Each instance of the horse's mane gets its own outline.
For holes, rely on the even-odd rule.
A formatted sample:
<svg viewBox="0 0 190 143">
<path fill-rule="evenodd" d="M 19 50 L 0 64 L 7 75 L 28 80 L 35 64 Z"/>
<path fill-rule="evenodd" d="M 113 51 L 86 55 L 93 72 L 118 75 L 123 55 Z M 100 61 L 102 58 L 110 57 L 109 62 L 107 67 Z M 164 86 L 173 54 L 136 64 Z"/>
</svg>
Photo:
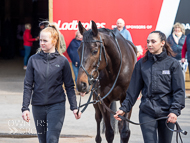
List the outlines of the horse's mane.
<svg viewBox="0 0 190 143">
<path fill-rule="evenodd" d="M 93 38 L 93 34 L 92 29 L 88 29 L 90 30 L 84 32 L 86 33 L 82 36 L 85 36 L 83 38 L 85 41 L 89 39 L 92 39 Z M 105 33 L 111 36 L 113 36 L 113 33 L 111 33 L 115 31 L 110 29 L 105 28 L 101 28 L 97 30 L 100 32 Z"/>
<path fill-rule="evenodd" d="M 101 28 L 97 30 L 100 32 L 105 33 L 111 36 L 113 36 L 113 33 L 114 31 L 110 29 L 105 28 Z"/>
<path fill-rule="evenodd" d="M 115 27 L 113 30 L 105 28 L 101 28 L 97 30 L 100 32 L 102 32 L 107 34 L 113 37 L 114 37 L 114 36 L 118 31 L 118 29 L 117 31 Z M 133 43 L 131 42 L 132 41 L 126 40 L 130 45 L 133 49 L 136 54 L 137 54 L 137 49 Z"/>
<path fill-rule="evenodd" d="M 113 31 L 113 30 L 105 28 L 101 28 L 97 30 L 100 32 L 108 32 L 108 33 L 112 31 Z"/>
<path fill-rule="evenodd" d="M 97 30 L 99 31 L 97 32 L 101 32 L 111 36 L 114 38 L 115 38 L 115 34 L 119 31 L 114 28 L 115 29 L 111 30 L 113 29 L 101 28 Z M 87 30 L 89 31 L 85 31 L 85 35 L 84 33 L 83 38 L 86 42 L 87 41 L 90 39 L 93 39 L 93 34 L 92 29 Z M 128 43 L 133 49 L 136 54 L 137 54 L 137 49 L 134 44 L 130 41 L 126 40 Z"/>
</svg>

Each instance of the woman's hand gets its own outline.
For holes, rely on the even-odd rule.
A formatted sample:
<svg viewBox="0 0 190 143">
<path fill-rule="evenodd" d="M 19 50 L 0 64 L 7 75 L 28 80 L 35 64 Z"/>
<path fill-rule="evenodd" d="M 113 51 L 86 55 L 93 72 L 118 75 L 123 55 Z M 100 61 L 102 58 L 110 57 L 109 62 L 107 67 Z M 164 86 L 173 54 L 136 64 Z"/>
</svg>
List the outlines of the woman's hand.
<svg viewBox="0 0 190 143">
<path fill-rule="evenodd" d="M 82 114 L 79 110 L 79 113 L 77 115 L 78 109 L 74 109 L 73 112 L 74 115 L 76 119 L 80 119 L 81 118 L 81 114 Z"/>
<path fill-rule="evenodd" d="M 185 58 L 182 58 L 181 61 L 181 63 L 184 63 L 185 62 Z"/>
<path fill-rule="evenodd" d="M 29 122 L 30 118 L 29 116 L 30 112 L 27 110 L 23 112 L 22 115 L 23 120 L 26 120 L 24 121 Z"/>
<path fill-rule="evenodd" d="M 85 96 L 86 92 L 84 93 L 80 92 L 80 94 L 83 98 Z"/>
<path fill-rule="evenodd" d="M 169 117 L 167 121 L 168 124 L 169 122 L 174 124 L 174 122 L 175 124 L 177 120 L 177 116 L 173 113 L 171 113 L 167 116 Z"/>
<path fill-rule="evenodd" d="M 123 116 L 125 113 L 124 111 L 120 110 L 118 110 L 114 116 L 115 119 L 119 121 L 123 120 L 117 116 L 119 115 Z"/>
<path fill-rule="evenodd" d="M 35 41 L 38 41 L 39 40 L 39 36 L 35 38 Z"/>
<path fill-rule="evenodd" d="M 75 67 L 78 67 L 78 62 L 75 62 Z"/>
</svg>

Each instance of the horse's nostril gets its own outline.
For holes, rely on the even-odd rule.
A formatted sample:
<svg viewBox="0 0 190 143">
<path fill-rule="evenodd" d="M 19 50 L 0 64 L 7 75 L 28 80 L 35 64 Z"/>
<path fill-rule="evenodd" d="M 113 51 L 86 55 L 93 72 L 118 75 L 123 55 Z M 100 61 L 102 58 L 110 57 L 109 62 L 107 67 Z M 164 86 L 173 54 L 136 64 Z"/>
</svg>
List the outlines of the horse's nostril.
<svg viewBox="0 0 190 143">
<path fill-rule="evenodd" d="M 85 91 L 87 87 L 87 84 L 84 82 L 81 83 L 82 87 L 82 90 Z"/>
</svg>

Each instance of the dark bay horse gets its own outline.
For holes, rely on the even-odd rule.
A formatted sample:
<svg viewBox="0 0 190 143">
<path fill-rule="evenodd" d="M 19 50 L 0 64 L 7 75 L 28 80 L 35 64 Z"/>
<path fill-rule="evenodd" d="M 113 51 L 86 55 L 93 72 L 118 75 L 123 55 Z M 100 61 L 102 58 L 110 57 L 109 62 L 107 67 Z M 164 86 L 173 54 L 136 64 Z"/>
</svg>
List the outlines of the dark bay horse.
<svg viewBox="0 0 190 143">
<path fill-rule="evenodd" d="M 84 93 L 88 93 L 92 87 L 92 83 L 89 80 L 89 75 L 93 76 L 94 78 L 99 77 L 100 89 L 100 96 L 104 98 L 104 95 L 110 91 L 118 73 L 122 59 L 121 69 L 115 86 L 111 93 L 103 100 L 105 104 L 109 107 L 113 101 L 117 101 L 119 100 L 121 104 L 126 96 L 126 91 L 129 85 L 129 84 L 136 60 L 136 48 L 131 42 L 124 39 L 120 33 L 116 30 L 112 32 L 108 29 L 103 28 L 97 29 L 96 23 L 92 20 L 92 29 L 87 31 L 82 25 L 80 20 L 78 25 L 80 33 L 83 35 L 83 41 L 80 46 L 78 50 L 79 56 L 82 61 L 81 64 L 83 67 L 79 69 L 78 77 L 77 82 L 77 87 L 80 92 Z M 95 139 L 97 143 L 101 143 L 100 128 L 100 123 L 103 117 L 105 124 L 106 129 L 105 133 L 107 142 L 112 143 L 114 138 L 114 132 L 110 123 L 110 113 L 104 109 L 101 103 L 96 103 L 98 104 L 94 104 L 95 112 L 95 117 L 97 124 L 97 134 Z M 122 121 L 118 123 L 121 140 L 123 143 L 127 143 L 129 139 L 130 135 L 129 122 Z M 123 116 L 129 119 L 131 115 L 131 111 Z M 114 36 L 116 37 L 121 51 L 121 55 L 120 53 Z M 96 98 L 94 94 L 92 98 Z M 101 56 L 101 61 L 99 60 Z M 103 50 L 100 49 L 103 47 Z"/>
</svg>

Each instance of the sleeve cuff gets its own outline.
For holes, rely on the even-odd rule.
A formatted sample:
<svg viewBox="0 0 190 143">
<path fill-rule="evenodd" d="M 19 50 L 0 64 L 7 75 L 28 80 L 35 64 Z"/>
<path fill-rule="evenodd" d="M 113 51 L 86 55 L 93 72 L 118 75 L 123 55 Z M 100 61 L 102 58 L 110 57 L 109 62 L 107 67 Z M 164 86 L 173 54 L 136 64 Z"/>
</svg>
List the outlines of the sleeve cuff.
<svg viewBox="0 0 190 143">
<path fill-rule="evenodd" d="M 174 113 L 177 117 L 178 116 L 182 113 L 181 112 L 180 110 L 170 110 L 170 113 Z"/>
<path fill-rule="evenodd" d="M 30 110 L 31 109 L 22 107 L 21 110 L 23 112 L 27 110 L 30 112 Z"/>
<path fill-rule="evenodd" d="M 121 110 L 125 112 L 126 114 L 128 112 L 126 108 L 122 106 L 123 107 L 118 108 Z"/>
<path fill-rule="evenodd" d="M 77 105 L 76 107 L 71 107 L 70 110 L 72 111 L 76 109 L 77 109 Z"/>
</svg>

